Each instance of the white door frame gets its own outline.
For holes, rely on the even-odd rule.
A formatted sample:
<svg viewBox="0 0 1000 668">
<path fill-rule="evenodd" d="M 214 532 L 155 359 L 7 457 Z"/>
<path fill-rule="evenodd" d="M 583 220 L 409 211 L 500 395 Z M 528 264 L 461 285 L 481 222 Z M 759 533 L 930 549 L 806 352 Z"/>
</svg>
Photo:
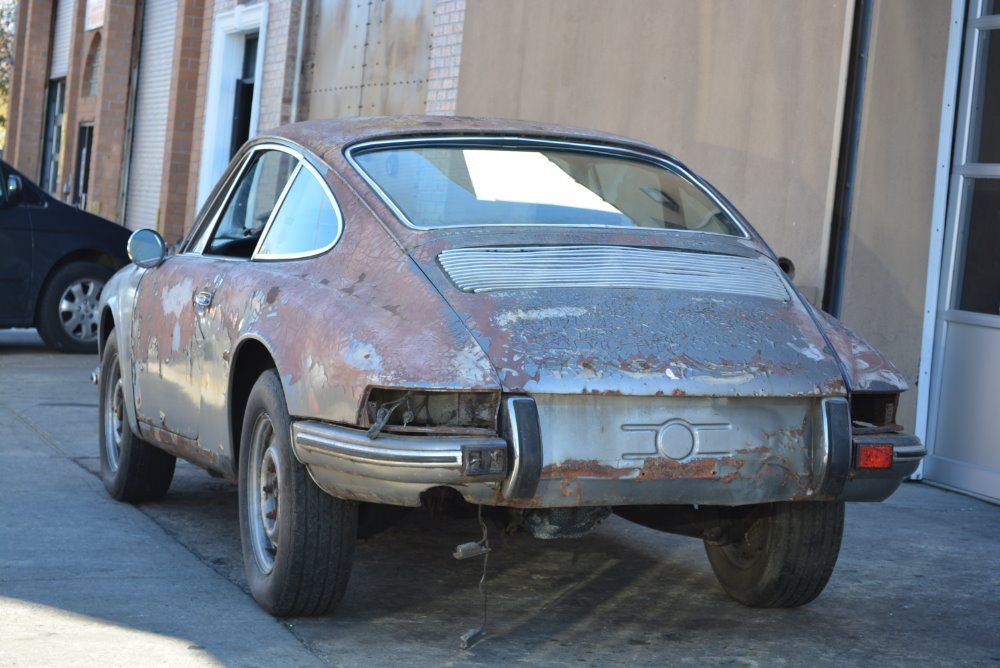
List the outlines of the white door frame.
<svg viewBox="0 0 1000 668">
<path fill-rule="evenodd" d="M 267 31 L 268 5 L 267 1 L 249 5 L 237 5 L 234 9 L 215 15 L 214 21 L 201 159 L 198 184 L 197 209 L 201 206 L 228 165 L 232 128 L 232 117 L 236 88 L 235 83 L 242 71 L 245 36 L 257 32 L 258 40 L 254 78 L 255 82 L 249 130 L 249 136 L 254 136 L 258 129 L 260 98 L 263 81 L 262 75 Z"/>
<path fill-rule="evenodd" d="M 952 0 L 940 123 L 933 201 L 920 361 L 915 432 L 932 453 L 935 444 L 930 441 L 932 413 L 937 408 L 940 389 L 932 373 L 935 351 L 936 329 L 942 284 L 942 264 L 944 259 L 945 235 L 954 138 L 960 77 L 961 58 L 967 7 L 966 0 Z M 912 477 L 921 480 L 923 472 L 923 463 Z"/>
</svg>

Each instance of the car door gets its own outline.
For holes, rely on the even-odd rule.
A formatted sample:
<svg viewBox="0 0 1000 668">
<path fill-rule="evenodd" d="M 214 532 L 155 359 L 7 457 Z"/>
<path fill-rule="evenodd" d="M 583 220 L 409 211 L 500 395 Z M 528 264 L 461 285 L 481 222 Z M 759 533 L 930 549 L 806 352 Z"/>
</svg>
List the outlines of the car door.
<svg viewBox="0 0 1000 668">
<path fill-rule="evenodd" d="M 256 338 L 278 347 L 294 345 L 293 341 L 273 336 L 275 330 L 263 322 L 282 315 L 281 302 L 308 281 L 309 259 L 330 250 L 339 240 L 343 227 L 343 218 L 335 199 L 319 170 L 306 160 L 301 160 L 294 169 L 249 263 L 243 263 L 238 275 L 230 275 L 216 286 L 213 295 L 216 311 L 202 323 L 206 337 L 206 350 L 201 371 L 202 400 L 199 436 L 203 447 L 224 452 L 229 442 L 228 418 L 230 406 L 228 401 L 230 365 L 239 342 L 246 337 Z M 288 336 L 295 337 L 299 323 L 287 320 L 283 325 Z M 238 438 L 241 425 L 233 425 Z"/>
<path fill-rule="evenodd" d="M 205 375 L 205 369 L 225 362 L 240 324 L 232 319 L 232 304 L 245 304 L 250 287 L 245 280 L 248 263 L 300 157 L 283 147 L 263 147 L 246 154 L 229 187 L 216 196 L 225 198 L 223 205 L 206 209 L 217 213 L 204 227 L 198 239 L 183 252 L 146 273 L 138 288 L 132 336 L 134 359 L 138 362 L 135 377 L 137 418 L 144 426 L 189 440 L 202 451 L 195 456 L 211 463 L 229 457 L 226 444 L 202 439 L 199 427 L 202 410 L 224 407 L 227 376 Z"/>
<path fill-rule="evenodd" d="M 8 197 L 7 186 L 8 176 L 12 174 L 5 164 L 0 164 L 0 324 L 17 325 L 30 324 L 32 318 L 28 311 L 29 297 L 29 288 L 31 284 L 33 267 L 33 249 L 31 219 L 29 207 L 25 206 L 22 199 Z M 30 187 L 22 183 L 22 189 Z"/>
</svg>

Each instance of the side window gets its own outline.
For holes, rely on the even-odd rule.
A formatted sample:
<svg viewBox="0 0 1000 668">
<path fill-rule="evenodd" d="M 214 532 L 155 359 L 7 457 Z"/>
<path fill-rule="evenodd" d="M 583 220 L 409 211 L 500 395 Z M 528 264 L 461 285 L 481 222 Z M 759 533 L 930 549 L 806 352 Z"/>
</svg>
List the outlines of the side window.
<svg viewBox="0 0 1000 668">
<path fill-rule="evenodd" d="M 267 232 L 259 252 L 259 256 L 281 257 L 296 256 L 324 249 L 332 245 L 338 238 L 341 228 L 341 219 L 328 191 L 314 172 L 303 163 L 303 168 L 299 169 Z"/>
<path fill-rule="evenodd" d="M 257 154 L 252 165 L 241 177 L 223 211 L 204 253 L 210 255 L 219 255 L 249 258 L 256 247 L 264 228 L 284 189 L 291 173 L 298 161 L 296 157 L 282 151 L 270 150 Z"/>
</svg>

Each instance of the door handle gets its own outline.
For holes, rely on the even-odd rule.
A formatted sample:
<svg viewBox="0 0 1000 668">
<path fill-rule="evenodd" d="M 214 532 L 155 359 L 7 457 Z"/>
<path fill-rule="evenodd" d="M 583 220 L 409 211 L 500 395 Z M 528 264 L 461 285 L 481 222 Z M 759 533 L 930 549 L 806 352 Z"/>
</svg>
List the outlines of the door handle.
<svg viewBox="0 0 1000 668">
<path fill-rule="evenodd" d="M 212 303 L 214 293 L 206 290 L 202 290 L 195 293 L 193 301 L 195 305 L 198 309 L 204 309 L 209 307 Z"/>
</svg>

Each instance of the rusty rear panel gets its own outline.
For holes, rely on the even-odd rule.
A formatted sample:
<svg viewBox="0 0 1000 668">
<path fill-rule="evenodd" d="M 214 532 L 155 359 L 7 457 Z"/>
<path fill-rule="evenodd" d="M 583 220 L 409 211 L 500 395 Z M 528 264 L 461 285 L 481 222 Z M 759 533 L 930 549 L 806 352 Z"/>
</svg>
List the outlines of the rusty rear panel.
<svg viewBox="0 0 1000 668">
<path fill-rule="evenodd" d="M 506 499 L 498 492 L 484 503 L 522 507 L 556 507 L 641 504 L 707 504 L 736 505 L 784 500 L 820 499 L 819 489 L 825 470 L 825 436 L 819 400 L 713 399 L 573 396 L 536 394 L 544 450 L 541 477 L 535 496 L 529 499 Z M 476 490 L 468 490 L 467 497 L 475 498 Z"/>
</svg>

